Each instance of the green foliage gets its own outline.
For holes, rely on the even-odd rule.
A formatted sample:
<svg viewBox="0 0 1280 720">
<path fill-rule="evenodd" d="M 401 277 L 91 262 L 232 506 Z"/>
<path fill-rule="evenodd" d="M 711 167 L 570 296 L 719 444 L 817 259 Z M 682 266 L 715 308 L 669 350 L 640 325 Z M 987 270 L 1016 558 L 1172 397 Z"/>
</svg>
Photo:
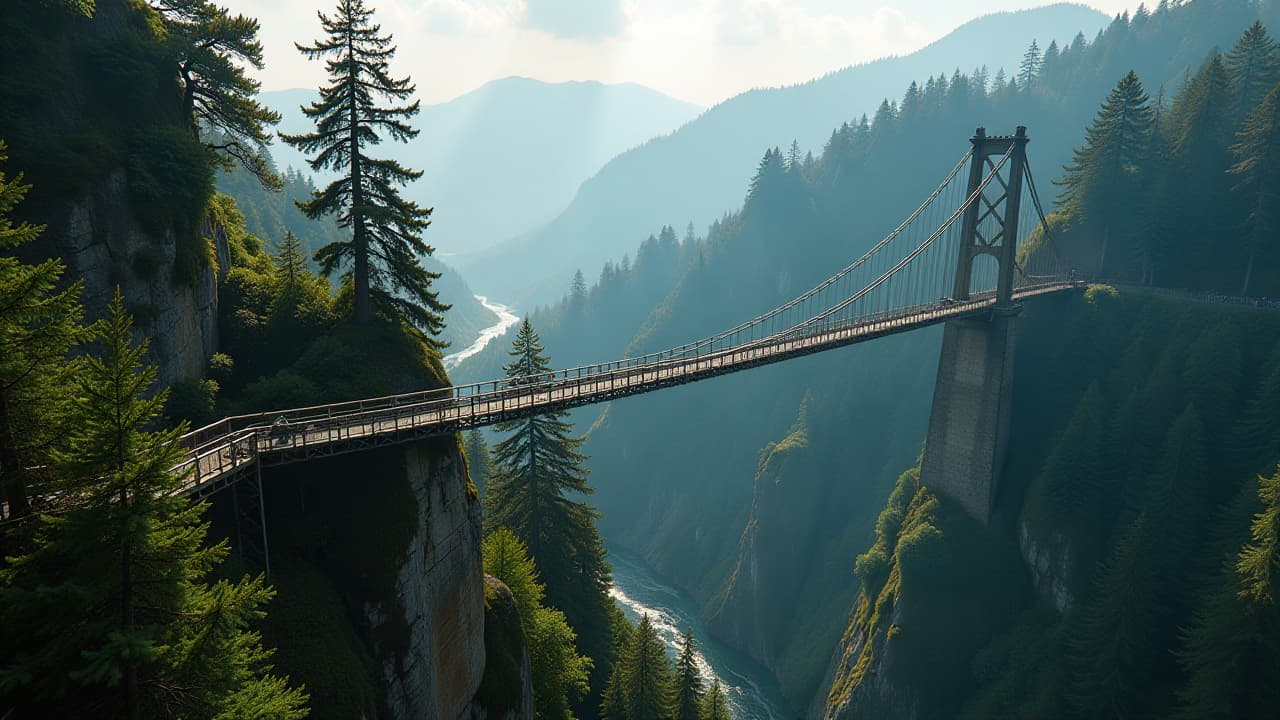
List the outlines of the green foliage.
<svg viewBox="0 0 1280 720">
<path fill-rule="evenodd" d="M 1159 631 L 1160 598 L 1152 555 L 1153 545 L 1145 517 L 1140 517 L 1119 540 L 1098 578 L 1098 591 L 1081 610 L 1069 641 L 1075 673 L 1070 698 L 1080 717 L 1124 717 L 1132 715 L 1149 702 L 1144 692 L 1154 671 L 1155 658 L 1153 654 Z"/>
<path fill-rule="evenodd" d="M 419 259 L 434 252 L 421 238 L 432 212 L 402 198 L 398 188 L 423 174 L 392 161 L 368 157 L 369 146 L 379 144 L 383 134 L 404 143 L 419 133 L 405 122 L 419 112 L 419 102 L 401 106 L 378 106 L 375 100 L 404 101 L 416 90 L 409 78 L 391 79 L 387 60 L 396 52 L 390 35 L 379 35 L 381 28 L 371 22 L 373 10 L 365 8 L 363 0 L 339 0 L 336 16 L 319 15 L 328 38 L 298 49 L 309 59 L 327 59 L 331 85 L 321 89 L 321 99 L 303 111 L 316 125 L 315 133 L 283 136 L 284 141 L 313 156 L 312 168 L 338 170 L 342 175 L 299 207 L 310 219 L 337 214 L 341 226 L 351 228 L 351 239 L 326 244 L 315 255 L 326 276 L 340 271 L 353 287 L 353 309 L 357 323 L 369 323 L 374 302 L 394 319 L 403 319 L 426 332 L 431 345 L 444 327 L 442 313 L 448 309 L 430 285 L 441 276 L 424 268 Z"/>
<path fill-rule="evenodd" d="M 686 630 L 682 638 L 679 654 L 676 661 L 674 682 L 675 688 L 673 711 L 671 715 L 672 720 L 699 720 L 700 710 L 704 693 L 703 683 L 697 663 L 697 653 L 696 644 L 691 630 Z"/>
<path fill-rule="evenodd" d="M 619 670 L 616 676 L 620 689 L 616 692 L 620 698 L 621 713 L 614 716 L 634 720 L 664 720 L 669 716 L 673 686 L 672 671 L 663 644 L 646 613 L 634 630 L 627 651 L 619 661 Z"/>
<path fill-rule="evenodd" d="M 280 121 L 279 114 L 264 107 L 255 98 L 261 83 L 248 75 L 248 66 L 260 71 L 263 67 L 263 48 L 257 37 L 259 22 L 244 15 L 235 15 L 207 0 L 160 0 L 151 5 L 163 17 L 167 39 L 175 56 L 182 100 L 181 115 L 189 132 L 197 138 L 202 132 L 216 136 L 206 144 L 224 158 L 224 166 L 235 162 L 253 174 L 266 187 L 279 190 L 283 182 L 270 166 L 261 148 L 271 140 L 269 128 Z"/>
<path fill-rule="evenodd" d="M 483 560 L 486 571 L 507 585 L 514 596 L 529 649 L 536 715 L 540 718 L 559 720 L 574 718 L 569 705 L 576 699 L 585 695 L 589 688 L 588 678 L 592 663 L 591 659 L 578 654 L 575 648 L 576 635 L 561 611 L 543 604 L 544 589 L 538 579 L 534 562 L 521 540 L 508 528 L 498 527 L 487 535 L 483 543 Z"/>
<path fill-rule="evenodd" d="M 275 594 L 261 577 L 209 582 L 207 577 L 228 553 L 227 543 L 205 544 L 204 508 L 172 493 L 186 479 L 171 472 L 183 453 L 176 439 L 184 428 L 155 432 L 146 430 L 161 413 L 167 392 L 150 393 L 157 371 L 141 363 L 147 345 L 131 343 L 131 323 L 118 292 L 105 319 L 93 328 L 100 352 L 86 357 L 76 377 L 73 416 L 66 448 L 55 454 L 65 497 L 76 499 L 61 516 L 39 516 L 29 549 L 0 572 L 0 602 L 6 626 L 22 630 L 5 634 L 5 656 L 11 659 L 0 676 L 0 690 L 13 710 L 70 717 L 87 714 L 205 718 L 236 716 L 249 709 L 280 718 L 306 717 L 306 694 L 272 673 L 269 652 L 249 625 L 262 617 L 261 607 Z"/>
<path fill-rule="evenodd" d="M 727 696 L 717 677 L 704 695 L 699 712 L 699 720 L 731 720 Z"/>
<path fill-rule="evenodd" d="M 1280 586 L 1280 484 L 1280 471 L 1269 477 L 1258 477 L 1257 501 L 1247 504 L 1248 509 L 1261 508 L 1254 516 L 1248 542 L 1242 542 L 1240 551 L 1222 566 L 1204 592 L 1189 629 L 1185 630 L 1179 659 L 1188 679 L 1178 693 L 1179 707 L 1175 717 L 1189 719 L 1262 718 L 1274 713 L 1280 696 L 1271 680 L 1280 670 L 1275 649 L 1280 641 L 1276 596 Z"/>
<path fill-rule="evenodd" d="M 468 465 L 469 476 L 479 492 L 484 493 L 490 476 L 492 472 L 492 462 L 487 444 L 479 428 L 474 428 L 467 432 L 464 447 Z"/>
<path fill-rule="evenodd" d="M 486 485 L 484 499 L 486 528 L 509 527 L 527 546 L 547 586 L 547 604 L 561 609 L 579 637 L 579 649 L 594 660 L 596 669 L 592 685 L 598 691 L 588 702 L 594 706 L 613 660 L 608 589 L 611 584 L 610 570 L 595 522 L 599 513 L 584 501 L 571 498 L 592 493 L 584 466 L 586 458 L 578 449 L 583 439 L 572 437 L 572 424 L 565 419 L 567 412 L 549 412 L 526 419 L 497 424 L 498 432 L 508 435 L 494 446 L 492 472 Z M 539 337 L 526 318 L 513 343 L 506 372 L 510 384 L 528 383 L 551 368 Z"/>
<path fill-rule="evenodd" d="M 166 416 L 171 424 L 176 425 L 184 422 L 191 426 L 199 427 L 218 419 L 217 408 L 217 398 L 220 387 L 217 381 L 210 379 L 187 379 L 174 384 L 170 389 L 170 397 L 166 407 Z"/>
<path fill-rule="evenodd" d="M 28 492 L 48 480 L 41 469 L 51 465 L 51 453 L 65 436 L 64 422 L 69 410 L 68 379 L 73 366 L 68 359 L 69 351 L 82 337 L 79 295 L 83 283 L 76 282 L 61 290 L 64 265 L 56 258 L 28 266 L 9 254 L 36 240 L 44 227 L 24 222 L 15 222 L 9 217 L 28 191 L 21 174 L 8 181 L 2 167 L 7 158 L 5 143 L 0 139 L 0 251 L 5 251 L 0 257 L 0 345 L 6 349 L 0 356 L 0 488 L 13 515 L 22 516 L 29 512 Z"/>
<path fill-rule="evenodd" d="M 213 258 L 210 243 L 200 232 L 200 220 L 214 193 L 213 174 L 207 150 L 187 133 L 173 126 L 153 126 L 137 130 L 130 141 L 128 158 L 130 198 L 139 220 L 152 232 L 160 234 L 172 227 L 176 243 L 175 264 L 175 279 L 187 285 L 195 285 L 202 271 L 212 266 Z"/>
</svg>

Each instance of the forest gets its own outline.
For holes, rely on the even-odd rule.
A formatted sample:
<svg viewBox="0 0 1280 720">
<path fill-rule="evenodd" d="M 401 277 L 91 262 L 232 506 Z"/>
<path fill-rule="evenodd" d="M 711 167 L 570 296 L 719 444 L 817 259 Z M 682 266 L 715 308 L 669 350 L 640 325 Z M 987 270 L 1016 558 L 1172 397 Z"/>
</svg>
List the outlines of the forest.
<svg viewBox="0 0 1280 720">
<path fill-rule="evenodd" d="M 431 256 L 431 209 L 403 195 L 424 170 L 403 166 L 395 149 L 415 136 L 420 103 L 371 2 L 338 0 L 300 55 L 326 68 L 326 82 L 303 111 L 312 129 L 280 138 L 308 158 L 309 169 L 278 169 L 265 145 L 280 117 L 258 100 L 259 24 L 207 0 L 18 0 L 0 22 L 0 192 L 0 556 L 0 717 L 398 717 L 417 638 L 402 567 L 440 516 L 456 513 L 476 571 L 450 599 L 475 596 L 481 636 L 461 639 L 481 657 L 465 707 L 516 712 L 529 696 L 533 718 L 720 720 L 731 717 L 730 689 L 706 678 L 691 630 L 670 654 L 647 616 L 630 623 L 614 601 L 605 537 L 632 550 L 695 599 L 711 632 L 773 672 L 796 713 L 825 717 L 1274 717 L 1280 663 L 1280 442 L 1273 431 L 1280 404 L 1280 216 L 1280 6 L 1236 0 L 1168 1 L 1119 16 L 1095 37 L 1030 45 L 1007 66 L 934 75 L 833 129 L 824 148 L 766 148 L 740 205 L 704 229 L 674 217 L 591 280 L 578 269 L 558 302 L 538 309 L 450 377 L 441 357 L 485 322 L 463 281 Z M 1028 304 L 1020 316 L 1009 454 L 990 526 L 982 526 L 929 486 L 917 467 L 937 364 L 938 328 L 594 409 L 548 412 L 423 442 L 424 462 L 388 449 L 283 470 L 259 501 L 274 506 L 271 570 L 240 545 L 240 493 L 190 503 L 182 494 L 183 435 L 226 416 L 448 387 L 455 380 L 502 378 L 512 388 L 555 368 L 671 347 L 769 309 L 817 283 L 888 231 L 957 155 L 974 127 L 1030 126 L 1033 163 L 1057 194 L 1047 229 L 1090 287 L 1081 294 Z M 345 500 L 338 492 L 350 478 L 382 478 L 380 490 Z"/>
</svg>

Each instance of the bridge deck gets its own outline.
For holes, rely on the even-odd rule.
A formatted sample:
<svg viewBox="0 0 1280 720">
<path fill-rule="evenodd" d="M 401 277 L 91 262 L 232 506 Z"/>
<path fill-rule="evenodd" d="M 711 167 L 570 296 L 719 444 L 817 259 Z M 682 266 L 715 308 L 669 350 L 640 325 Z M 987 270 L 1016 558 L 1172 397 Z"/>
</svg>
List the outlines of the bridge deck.
<svg viewBox="0 0 1280 720">
<path fill-rule="evenodd" d="M 859 319 L 854 323 L 824 325 L 798 336 L 787 331 L 735 347 L 692 355 L 675 355 L 639 365 L 610 364 L 588 372 L 554 374 L 546 381 L 511 381 L 417 393 L 369 401 L 259 415 L 238 419 L 227 420 L 187 435 L 188 456 L 174 471 L 190 474 L 181 494 L 203 496 L 227 486 L 259 466 L 270 466 L 409 441 L 520 418 L 539 413 L 570 408 L 648 392 L 957 319 L 992 313 L 996 302 L 991 292 L 964 302 L 940 302 Z M 1016 291 L 1015 300 L 1080 288 L 1078 282 L 1056 282 Z M 270 418 L 284 414 L 289 424 L 272 428 Z"/>
</svg>

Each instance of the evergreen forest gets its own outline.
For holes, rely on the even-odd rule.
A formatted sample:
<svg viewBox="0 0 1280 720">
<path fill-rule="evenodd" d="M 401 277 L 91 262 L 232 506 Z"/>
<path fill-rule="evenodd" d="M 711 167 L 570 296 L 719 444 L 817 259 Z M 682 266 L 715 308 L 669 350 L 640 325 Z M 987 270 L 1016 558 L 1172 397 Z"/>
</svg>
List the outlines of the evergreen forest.
<svg viewBox="0 0 1280 720">
<path fill-rule="evenodd" d="M 484 272 L 435 257 L 433 218 L 450 210 L 416 199 L 433 171 L 412 161 L 432 73 L 398 52 L 421 40 L 388 0 L 330 0 L 306 17 L 292 56 L 321 78 L 288 133 L 262 93 L 269 36 L 257 19 L 212 0 L 10 0 L 0 15 L 0 463 L 0 718 L 305 718 L 498 717 L 549 720 L 725 720 L 754 717 L 753 691 L 800 718 L 1276 718 L 1280 707 L 1280 185 L 1280 5 L 1272 0 L 1164 0 L 1115 15 L 1096 32 L 1021 38 L 1003 65 L 937 67 L 866 109 L 834 94 L 825 101 L 849 110 L 818 147 L 791 142 L 754 149 L 755 172 L 710 224 L 691 200 L 638 236 L 629 214 L 589 253 L 574 245 L 613 212 L 613 183 L 652 183 L 649 167 L 683 139 L 720 128 L 733 101 L 619 157 L 583 183 L 562 217 L 485 251 L 524 259 L 530 279 L 561 272 L 560 287 L 517 287 L 499 262 Z M 874 246 L 931 191 L 979 127 L 1001 135 L 1025 125 L 1046 214 L 1018 259 L 1059 252 L 1078 287 L 1012 308 L 1016 355 L 988 518 L 975 517 L 923 468 L 944 333 L 942 324 L 632 398 L 556 404 L 543 382 L 556 371 L 679 347 L 785 304 Z M 413 424 L 479 381 L 548 402 L 535 414 L 505 403 L 480 427 L 466 419 L 484 400 L 462 395 L 429 433 Z M 497 319 L 467 282 L 476 276 L 533 302 L 506 335 L 484 335 Z M 612 549 L 636 557 L 673 606 L 637 605 L 610 558 Z M 1004 21 L 996 14 L 956 31 L 962 39 Z M 305 159 L 305 167 L 279 167 L 271 145 Z M 599 267 L 563 267 L 564 258 L 606 256 Z M 1085 17 L 1086 9 L 1053 7 L 1039 18 Z M 761 108 L 786 96 L 749 92 Z M 473 356 L 445 361 L 480 338 Z"/>
</svg>

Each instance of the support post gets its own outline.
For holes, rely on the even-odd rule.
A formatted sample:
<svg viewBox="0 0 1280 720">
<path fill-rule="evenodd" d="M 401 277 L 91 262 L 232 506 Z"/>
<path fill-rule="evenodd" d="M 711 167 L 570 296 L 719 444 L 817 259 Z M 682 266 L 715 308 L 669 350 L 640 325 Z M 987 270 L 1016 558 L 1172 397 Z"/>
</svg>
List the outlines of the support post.
<svg viewBox="0 0 1280 720">
<path fill-rule="evenodd" d="M 270 558 L 266 523 L 265 500 L 262 483 L 262 474 L 260 458 L 254 458 L 254 478 L 246 478 L 234 484 L 232 488 L 232 495 L 236 549 L 246 566 L 262 569 L 269 579 L 270 575 Z"/>
<path fill-rule="evenodd" d="M 921 473 L 921 483 L 957 503 L 981 524 L 988 524 L 999 485 L 1010 421 L 1015 321 L 1019 308 L 1013 301 L 1020 204 L 1027 138 L 1025 127 L 1019 126 L 1013 136 L 989 136 L 979 127 L 971 140 L 974 149 L 966 198 L 973 195 L 988 176 L 988 159 L 1012 151 L 1002 176 L 1006 181 L 993 180 L 963 215 L 954 296 L 958 301 L 970 299 L 973 259 L 982 254 L 993 255 L 999 264 L 995 307 L 989 316 L 948 321 L 945 328 Z M 990 237 L 984 237 L 980 225 L 992 216 L 996 223 L 987 226 Z"/>
</svg>

